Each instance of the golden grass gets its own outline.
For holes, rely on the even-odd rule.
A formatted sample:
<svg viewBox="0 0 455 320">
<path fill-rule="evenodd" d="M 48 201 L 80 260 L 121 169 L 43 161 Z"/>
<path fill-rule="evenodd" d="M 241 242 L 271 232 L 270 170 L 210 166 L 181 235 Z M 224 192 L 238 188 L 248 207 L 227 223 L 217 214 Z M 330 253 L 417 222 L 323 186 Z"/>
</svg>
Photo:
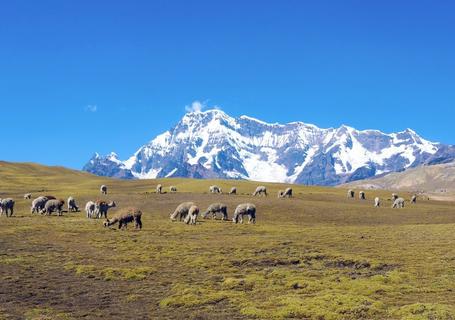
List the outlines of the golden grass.
<svg viewBox="0 0 455 320">
<path fill-rule="evenodd" d="M 11 196 L 18 200 L 14 218 L 0 218 L 0 318 L 57 319 L 101 318 L 118 319 L 132 318 L 179 319 L 455 319 L 455 212 L 453 204 L 447 202 L 419 201 L 417 205 L 395 210 L 390 209 L 389 191 L 367 192 L 368 201 L 348 200 L 344 189 L 294 186 L 294 199 L 276 199 L 276 191 L 284 185 L 266 184 L 271 195 L 266 198 L 253 198 L 247 194 L 253 191 L 257 183 L 244 181 L 216 181 L 181 179 L 168 179 L 141 181 L 122 181 L 101 178 L 60 168 L 49 168 L 31 164 L 14 164 L 0 163 L 0 185 L 0 197 Z M 84 213 L 65 213 L 63 217 L 34 215 L 29 214 L 30 200 L 23 200 L 22 195 L 27 192 L 55 195 L 66 199 L 70 195 L 75 196 L 80 207 L 89 199 L 103 198 L 115 200 L 120 208 L 133 205 L 142 209 L 144 228 L 140 231 L 103 228 L 102 221 L 86 219 Z M 168 216 L 181 201 L 195 201 L 203 210 L 212 202 L 220 201 L 227 204 L 231 216 L 236 204 L 249 201 L 254 202 L 258 209 L 256 225 L 237 225 L 219 220 L 202 220 L 195 226 L 169 222 Z M 208 194 L 208 186 L 216 183 L 226 190 L 235 184 L 240 194 L 236 196 Z M 152 193 L 157 183 L 178 186 L 178 193 L 158 195 Z M 373 208 L 372 198 L 378 194 L 388 207 Z M 97 190 L 102 183 L 109 185 L 109 195 L 101 196 Z"/>
</svg>

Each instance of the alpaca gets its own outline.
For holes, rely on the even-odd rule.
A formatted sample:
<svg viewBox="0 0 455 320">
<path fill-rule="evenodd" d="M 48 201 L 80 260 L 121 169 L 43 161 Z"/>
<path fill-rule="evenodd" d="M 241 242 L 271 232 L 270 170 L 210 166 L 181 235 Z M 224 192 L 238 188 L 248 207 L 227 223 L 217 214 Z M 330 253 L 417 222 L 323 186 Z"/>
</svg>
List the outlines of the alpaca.
<svg viewBox="0 0 455 320">
<path fill-rule="evenodd" d="M 95 212 L 96 216 L 98 219 L 103 217 L 107 218 L 107 213 L 110 208 L 112 208 L 116 207 L 116 203 L 113 201 L 109 203 L 105 202 L 107 201 L 102 201 L 98 200 L 96 203 L 95 208 Z"/>
<path fill-rule="evenodd" d="M 107 195 L 107 186 L 105 185 L 101 185 L 100 190 L 101 194 L 106 195 Z"/>
<path fill-rule="evenodd" d="M 63 211 L 64 200 L 60 199 L 59 200 L 55 199 L 51 199 L 53 200 L 49 200 L 46 202 L 44 210 L 47 215 L 51 215 L 55 210 L 57 212 L 58 216 L 61 216 Z"/>
<path fill-rule="evenodd" d="M 212 193 L 222 193 L 222 192 L 221 188 L 217 187 L 219 186 L 213 185 L 209 187 L 209 192 Z"/>
<path fill-rule="evenodd" d="M 49 199 L 48 198 L 44 196 L 40 196 L 32 201 L 31 212 L 32 214 L 37 213 L 42 213 L 44 209 L 46 203 Z"/>
<path fill-rule="evenodd" d="M 376 207 L 380 207 L 380 198 L 378 197 L 375 198 L 374 206 Z"/>
<path fill-rule="evenodd" d="M 191 206 L 186 217 L 185 216 L 184 222 L 187 224 L 196 225 L 197 219 L 197 217 L 199 213 L 199 209 L 196 205 L 192 205 L 194 206 Z"/>
<path fill-rule="evenodd" d="M 249 203 L 245 203 L 237 206 L 234 213 L 233 220 L 234 223 L 239 223 L 237 222 L 243 223 L 243 216 L 246 215 L 250 218 L 249 219 L 248 223 L 256 223 L 256 208 L 254 204 Z"/>
<path fill-rule="evenodd" d="M 174 221 L 178 218 L 180 222 L 181 221 L 185 219 L 188 214 L 190 208 L 195 205 L 193 202 L 183 202 L 185 203 L 181 203 L 170 216 L 171 221 Z"/>
<path fill-rule="evenodd" d="M 263 196 L 267 196 L 267 191 L 265 186 L 258 186 L 252 195 L 254 196 L 259 195 Z"/>
<path fill-rule="evenodd" d="M 77 212 L 79 211 L 79 207 L 78 207 L 74 198 L 70 196 L 67 200 L 68 212 Z"/>
<path fill-rule="evenodd" d="M 87 218 L 93 218 L 95 214 L 96 207 L 96 203 L 92 201 L 88 201 L 86 204 L 85 209 Z"/>
<path fill-rule="evenodd" d="M 392 208 L 404 208 L 405 206 L 405 200 L 402 198 L 397 198 L 394 202 L 392 206 Z"/>
<path fill-rule="evenodd" d="M 212 219 L 216 218 L 216 214 L 219 213 L 223 214 L 222 215 L 222 219 L 224 220 L 228 220 L 227 207 L 225 204 L 219 203 L 214 203 L 210 205 L 204 213 L 202 213 L 202 218 L 206 219 L 210 213 L 212 217 Z"/>
<path fill-rule="evenodd" d="M 128 208 L 123 210 L 115 215 L 112 219 L 106 219 L 103 226 L 108 227 L 117 223 L 119 224 L 117 229 L 127 228 L 127 224 L 134 221 L 135 223 L 135 228 L 138 229 L 142 229 L 142 223 L 141 219 L 142 213 L 139 209 L 132 207 L 133 208 Z"/>
<path fill-rule="evenodd" d="M 283 198 L 291 198 L 292 196 L 292 188 L 286 188 L 283 192 L 281 196 Z"/>
<path fill-rule="evenodd" d="M 6 213 L 6 217 L 10 217 L 12 216 L 14 212 L 14 208 L 15 202 L 12 198 L 8 198 L 4 199 L 1 199 L 0 202 L 0 214 Z"/>
</svg>

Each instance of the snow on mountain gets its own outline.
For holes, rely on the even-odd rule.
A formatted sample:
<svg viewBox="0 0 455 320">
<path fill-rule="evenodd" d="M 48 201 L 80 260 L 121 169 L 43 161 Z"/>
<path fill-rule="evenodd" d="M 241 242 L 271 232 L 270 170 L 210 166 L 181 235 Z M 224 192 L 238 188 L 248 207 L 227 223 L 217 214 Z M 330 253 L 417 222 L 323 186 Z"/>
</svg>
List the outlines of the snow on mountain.
<svg viewBox="0 0 455 320">
<path fill-rule="evenodd" d="M 424 164 L 429 161 L 439 163 L 455 157 L 455 151 L 453 147 L 427 141 L 410 129 L 398 133 L 386 134 L 376 130 L 360 131 L 344 125 L 339 128 L 322 129 L 302 122 L 293 122 L 286 124 L 271 124 L 246 116 L 235 118 L 229 116 L 219 109 L 187 113 L 175 127 L 159 136 L 140 148 L 135 154 L 125 161 L 120 161 L 115 152 L 103 157 L 97 154 L 84 166 L 83 170 L 99 175 L 131 179 L 135 178 L 142 179 L 166 177 L 219 178 L 244 179 L 263 181 L 327 185 L 333 185 L 399 171 Z"/>
</svg>

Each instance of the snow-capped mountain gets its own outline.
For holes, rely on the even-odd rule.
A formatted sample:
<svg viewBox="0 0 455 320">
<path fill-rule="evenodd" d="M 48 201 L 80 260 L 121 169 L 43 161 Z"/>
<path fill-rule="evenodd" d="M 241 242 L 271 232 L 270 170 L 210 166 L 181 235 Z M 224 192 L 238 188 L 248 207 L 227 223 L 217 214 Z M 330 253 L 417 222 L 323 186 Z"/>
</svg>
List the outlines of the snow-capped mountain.
<svg viewBox="0 0 455 320">
<path fill-rule="evenodd" d="M 424 164 L 428 162 L 439 163 L 455 158 L 455 151 L 454 147 L 426 141 L 410 129 L 398 133 L 386 134 L 376 130 L 359 131 L 347 126 L 338 128 L 322 129 L 310 124 L 295 122 L 284 124 L 271 124 L 246 116 L 234 118 L 219 110 L 187 113 L 175 127 L 157 137 L 142 147 L 126 161 L 119 160 L 115 152 L 103 157 L 97 154 L 84 166 L 83 170 L 99 175 L 123 178 L 150 178 L 173 177 L 247 179 L 261 181 L 327 185 L 333 185 L 399 171 Z"/>
</svg>

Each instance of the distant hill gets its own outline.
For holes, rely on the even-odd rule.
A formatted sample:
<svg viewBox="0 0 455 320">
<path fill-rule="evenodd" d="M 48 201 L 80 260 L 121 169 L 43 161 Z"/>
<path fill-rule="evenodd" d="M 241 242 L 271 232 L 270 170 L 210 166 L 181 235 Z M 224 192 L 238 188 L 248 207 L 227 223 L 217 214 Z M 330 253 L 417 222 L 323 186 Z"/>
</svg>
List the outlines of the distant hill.
<svg viewBox="0 0 455 320">
<path fill-rule="evenodd" d="M 85 172 L 57 166 L 49 166 L 33 163 L 19 163 L 0 161 L 0 198 L 3 193 L 26 189 L 29 192 L 43 192 L 74 186 L 74 188 L 80 188 L 86 185 L 97 185 L 106 179 Z"/>
<path fill-rule="evenodd" d="M 431 195 L 433 199 L 440 198 L 452 198 L 455 194 L 455 162 L 428 166 L 423 166 L 406 170 L 402 172 L 390 174 L 382 177 L 353 182 L 341 186 L 343 187 L 351 187 L 367 189 L 378 189 L 401 190 L 423 193 Z"/>
<path fill-rule="evenodd" d="M 99 194 L 98 190 L 101 184 L 106 184 L 108 188 L 108 195 L 118 196 L 119 194 L 155 192 L 156 184 L 163 184 L 164 192 L 168 192 L 171 185 L 176 186 L 179 194 L 188 192 L 207 193 L 210 185 L 216 184 L 226 193 L 232 186 L 236 186 L 239 194 L 252 193 L 260 182 L 241 180 L 200 179 L 180 178 L 144 179 L 137 179 L 131 180 L 101 177 L 85 172 L 57 166 L 49 166 L 33 163 L 17 163 L 0 161 L 0 198 L 8 196 L 15 198 L 23 196 L 24 192 L 31 192 L 33 196 L 38 195 L 49 194 L 65 198 L 69 195 L 80 196 Z M 295 185 L 293 188 L 295 193 L 330 194 L 339 194 L 339 190 L 333 188 L 300 186 Z M 276 183 L 260 183 L 266 186 L 272 197 L 276 196 L 278 190 L 290 186 Z"/>
</svg>

